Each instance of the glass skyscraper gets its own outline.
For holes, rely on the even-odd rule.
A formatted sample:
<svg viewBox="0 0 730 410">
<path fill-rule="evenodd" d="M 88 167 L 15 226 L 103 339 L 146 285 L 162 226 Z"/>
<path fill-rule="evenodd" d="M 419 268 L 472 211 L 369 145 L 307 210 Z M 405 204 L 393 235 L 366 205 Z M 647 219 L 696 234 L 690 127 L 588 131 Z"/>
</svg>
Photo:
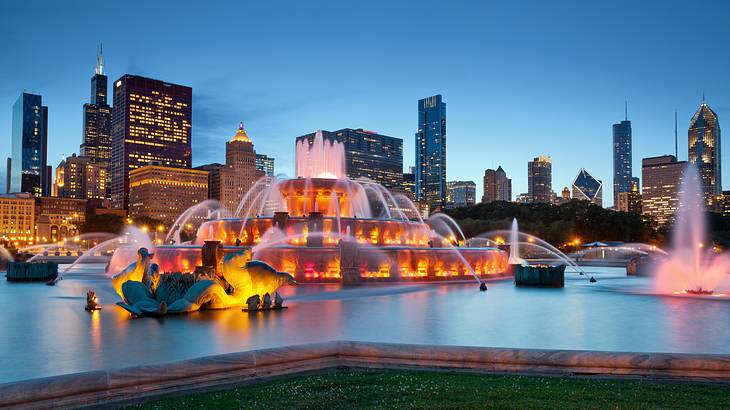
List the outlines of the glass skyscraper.
<svg viewBox="0 0 730 410">
<path fill-rule="evenodd" d="M 528 162 L 528 197 L 530 202 L 539 203 L 551 203 L 553 198 L 552 187 L 552 159 L 548 156 L 539 156 Z"/>
<path fill-rule="evenodd" d="M 719 120 L 716 113 L 703 101 L 701 105 L 692 118 L 688 131 L 688 161 L 696 165 L 699 171 L 702 184 L 702 191 L 705 199 L 711 210 L 718 210 L 722 193 L 721 174 L 721 136 Z"/>
<path fill-rule="evenodd" d="M 117 80 L 113 86 L 114 104 L 112 112 L 111 199 L 113 207 L 127 209 L 129 202 L 129 171 L 154 163 L 164 167 L 181 168 L 191 168 L 192 88 L 143 77 L 126 74 Z"/>
<path fill-rule="evenodd" d="M 632 134 L 631 121 L 625 120 L 613 125 L 613 193 L 614 205 L 618 204 L 618 194 L 622 192 L 628 192 L 631 190 L 633 181 L 632 176 Z"/>
<path fill-rule="evenodd" d="M 102 51 L 100 46 L 98 53 L 95 73 L 91 80 L 91 95 L 90 102 L 83 105 L 83 138 L 80 147 L 80 155 L 88 158 L 93 163 L 97 163 L 108 165 L 111 159 L 111 109 L 107 101 L 107 94 L 108 90 L 107 81 L 107 77 L 104 73 L 104 66 L 102 56 Z"/>
<path fill-rule="evenodd" d="M 38 197 L 48 194 L 50 178 L 47 167 L 47 147 L 48 113 L 47 107 L 42 106 L 42 96 L 23 92 L 13 105 L 12 126 L 11 161 L 10 172 L 11 192 L 26 192 Z"/>
<path fill-rule="evenodd" d="M 441 94 L 418 100 L 418 131 L 415 135 L 416 139 L 416 199 L 423 204 L 427 205 L 431 211 L 444 206 L 447 194 L 446 177 L 446 105 L 442 100 Z"/>
<path fill-rule="evenodd" d="M 573 199 L 585 200 L 593 203 L 599 206 L 602 206 L 602 182 L 596 179 L 584 169 L 582 168 L 574 180 L 572 186 L 572 193 Z"/>
<path fill-rule="evenodd" d="M 274 176 L 275 170 L 275 158 L 269 156 L 265 154 L 256 153 L 256 169 L 265 173 L 266 176 Z"/>
</svg>

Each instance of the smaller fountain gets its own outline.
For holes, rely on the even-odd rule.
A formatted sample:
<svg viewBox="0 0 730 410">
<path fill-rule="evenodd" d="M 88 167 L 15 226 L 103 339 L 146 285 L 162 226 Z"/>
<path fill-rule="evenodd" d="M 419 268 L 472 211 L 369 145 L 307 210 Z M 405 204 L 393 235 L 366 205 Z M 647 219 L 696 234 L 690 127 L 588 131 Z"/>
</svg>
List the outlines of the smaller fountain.
<svg viewBox="0 0 730 410">
<path fill-rule="evenodd" d="M 509 238 L 510 251 L 509 264 L 514 268 L 515 282 L 515 286 L 552 287 L 564 288 L 564 280 L 565 264 L 555 265 L 528 265 L 525 260 L 519 256 L 520 249 L 519 232 L 517 219 L 514 218 L 511 226 Z"/>
<path fill-rule="evenodd" d="M 719 254 L 714 251 L 707 234 L 705 208 L 699 172 L 694 165 L 688 165 L 683 175 L 679 198 L 679 205 L 676 215 L 676 221 L 672 230 L 671 245 L 668 257 L 657 263 L 654 272 L 654 281 L 656 289 L 661 293 L 700 295 L 717 295 L 716 292 L 727 286 L 727 279 L 730 272 L 730 256 L 726 253 Z"/>
<path fill-rule="evenodd" d="M 520 253 L 519 236 L 518 222 L 516 218 L 513 218 L 510 231 L 509 240 L 510 252 L 508 262 L 508 264 L 513 265 L 521 265 L 525 263 L 524 259 L 520 258 L 519 253 Z"/>
</svg>

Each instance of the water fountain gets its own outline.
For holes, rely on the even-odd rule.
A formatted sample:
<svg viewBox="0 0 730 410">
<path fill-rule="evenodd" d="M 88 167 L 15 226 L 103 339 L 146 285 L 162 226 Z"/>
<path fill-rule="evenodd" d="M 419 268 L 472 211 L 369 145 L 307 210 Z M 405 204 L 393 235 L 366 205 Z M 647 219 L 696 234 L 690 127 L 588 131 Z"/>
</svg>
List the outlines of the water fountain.
<svg viewBox="0 0 730 410">
<path fill-rule="evenodd" d="M 513 265 L 521 265 L 525 263 L 525 260 L 520 257 L 519 234 L 518 223 L 516 218 L 513 218 L 510 231 L 509 240 L 510 251 L 508 264 Z"/>
<path fill-rule="evenodd" d="M 157 246 L 154 252 L 154 262 L 158 264 L 161 272 L 193 272 L 201 263 L 201 248 L 206 242 L 219 241 L 227 254 L 253 248 L 255 258 L 269 264 L 278 271 L 288 272 L 301 282 L 342 282 L 347 275 L 348 281 L 470 280 L 496 276 L 507 272 L 507 253 L 495 247 L 485 246 L 476 247 L 464 246 L 464 238 L 457 224 L 446 216 L 433 216 L 424 222 L 418 214 L 417 207 L 403 195 L 396 195 L 370 180 L 350 180 L 345 176 L 344 145 L 336 141 L 325 139 L 320 131 L 309 141 L 300 141 L 296 147 L 296 178 L 265 177 L 256 183 L 242 199 L 232 218 L 211 217 L 201 224 L 191 243 Z"/>
<path fill-rule="evenodd" d="M 655 287 L 660 293 L 679 294 L 709 295 L 713 294 L 717 295 L 728 290 L 728 273 L 730 273 L 730 256 L 726 253 L 716 253 L 709 238 L 706 223 L 705 207 L 701 189 L 701 183 L 699 173 L 694 165 L 688 165 L 683 175 L 675 224 L 672 231 L 671 244 L 668 256 L 657 263 L 654 272 L 654 281 Z"/>
</svg>

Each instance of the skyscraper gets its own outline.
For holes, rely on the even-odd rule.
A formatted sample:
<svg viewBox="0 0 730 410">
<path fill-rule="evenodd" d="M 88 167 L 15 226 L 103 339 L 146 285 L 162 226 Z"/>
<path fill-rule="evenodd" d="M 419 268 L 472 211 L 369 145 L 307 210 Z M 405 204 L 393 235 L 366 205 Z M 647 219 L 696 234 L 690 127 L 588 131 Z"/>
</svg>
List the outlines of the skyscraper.
<svg viewBox="0 0 730 410">
<path fill-rule="evenodd" d="M 678 207 L 680 189 L 683 173 L 688 162 L 677 161 L 675 156 L 671 155 L 646 158 L 642 159 L 642 213 L 653 217 L 660 226 L 671 222 Z"/>
<path fill-rule="evenodd" d="M 53 196 L 66 198 L 87 199 L 105 199 L 107 191 L 108 169 L 105 163 L 94 162 L 88 157 L 76 156 L 75 154 L 61 161 L 59 165 L 57 166 L 53 188 Z"/>
<path fill-rule="evenodd" d="M 93 163 L 99 163 L 108 166 L 111 159 L 111 109 L 107 101 L 107 77 L 104 73 L 104 66 L 101 45 L 98 51 L 95 73 L 91 80 L 91 95 L 90 102 L 83 105 L 83 138 L 80 147 L 80 156 L 87 157 Z"/>
<path fill-rule="evenodd" d="M 542 203 L 550 203 L 553 197 L 552 188 L 552 161 L 550 156 L 539 156 L 528 162 L 528 197 L 531 202 Z"/>
<path fill-rule="evenodd" d="M 627 192 L 631 190 L 632 168 L 632 134 L 631 121 L 628 120 L 626 112 L 625 120 L 613 125 L 613 193 L 614 205 L 617 204 L 619 192 Z"/>
<path fill-rule="evenodd" d="M 722 194 L 721 173 L 721 134 L 719 121 L 716 113 L 705 103 L 703 98 L 701 105 L 690 121 L 688 132 L 688 161 L 696 165 L 699 171 L 702 187 L 702 191 L 706 202 L 711 210 L 718 210 L 719 200 Z"/>
<path fill-rule="evenodd" d="M 110 169 L 112 178 L 111 197 L 113 208 L 127 208 L 129 203 L 129 172 L 135 169 L 155 162 L 164 167 L 183 168 L 191 168 L 192 89 L 186 86 L 178 85 L 143 77 L 125 74 L 113 84 L 114 105 L 112 111 L 112 160 Z"/>
<path fill-rule="evenodd" d="M 23 92 L 13 105 L 11 156 L 11 192 L 26 192 L 38 196 L 48 195 L 47 187 L 49 186 L 50 177 L 47 173 L 47 142 L 48 120 L 48 108 L 42 105 L 42 99 L 40 95 Z"/>
<path fill-rule="evenodd" d="M 443 206 L 445 201 L 447 192 L 446 181 L 446 105 L 442 100 L 442 95 L 437 95 L 418 100 L 418 131 L 415 135 L 416 139 L 416 200 L 428 206 L 431 211 Z"/>
<path fill-rule="evenodd" d="M 496 201 L 511 201 L 511 179 L 507 178 L 506 173 L 500 165 L 497 170 L 487 169 L 483 177 L 484 191 L 481 203 L 488 203 Z"/>
<path fill-rule="evenodd" d="M 376 132 L 360 129 L 345 128 L 337 131 L 321 131 L 325 140 L 343 142 L 345 151 L 346 173 L 350 179 L 363 177 L 368 178 L 388 188 L 395 188 L 400 187 L 402 181 L 403 153 L 403 141 L 399 138 L 383 135 Z M 297 143 L 307 140 L 310 144 L 314 141 L 315 133 L 310 133 L 296 138 Z"/>
<path fill-rule="evenodd" d="M 222 206 L 229 212 L 236 212 L 244 196 L 259 179 L 266 175 L 265 171 L 259 170 L 256 163 L 258 158 L 252 142 L 244 128 L 241 122 L 237 131 L 231 140 L 226 143 L 226 164 L 210 164 L 196 167 L 197 170 L 208 171 L 208 197 L 219 201 Z M 248 204 L 243 204 L 243 210 L 248 210 L 248 206 L 253 199 L 252 197 Z"/>
<path fill-rule="evenodd" d="M 599 206 L 602 206 L 602 182 L 596 179 L 584 169 L 581 169 L 572 184 L 572 195 L 574 199 L 589 201 Z"/>
<path fill-rule="evenodd" d="M 275 176 L 275 158 L 269 156 L 265 154 L 256 153 L 256 169 L 265 173 L 266 176 Z"/>
</svg>

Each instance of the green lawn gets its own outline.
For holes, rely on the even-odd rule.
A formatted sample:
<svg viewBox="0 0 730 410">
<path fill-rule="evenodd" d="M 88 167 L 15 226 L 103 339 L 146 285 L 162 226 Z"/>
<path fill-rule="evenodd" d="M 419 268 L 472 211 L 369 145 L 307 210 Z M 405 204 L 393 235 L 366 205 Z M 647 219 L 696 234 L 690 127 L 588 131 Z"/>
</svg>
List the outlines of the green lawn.
<svg viewBox="0 0 730 410">
<path fill-rule="evenodd" d="M 294 377 L 259 383 L 225 391 L 164 399 L 135 406 L 144 409 L 205 409 L 209 408 L 274 409 L 298 408 L 315 409 L 401 408 L 533 408 L 537 409 L 596 408 L 672 408 L 730 408 L 730 386 L 677 383 L 660 383 L 644 381 L 604 380 L 549 377 L 503 376 L 448 372 L 421 372 L 399 371 L 395 372 L 344 372 L 320 375 Z"/>
</svg>

